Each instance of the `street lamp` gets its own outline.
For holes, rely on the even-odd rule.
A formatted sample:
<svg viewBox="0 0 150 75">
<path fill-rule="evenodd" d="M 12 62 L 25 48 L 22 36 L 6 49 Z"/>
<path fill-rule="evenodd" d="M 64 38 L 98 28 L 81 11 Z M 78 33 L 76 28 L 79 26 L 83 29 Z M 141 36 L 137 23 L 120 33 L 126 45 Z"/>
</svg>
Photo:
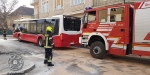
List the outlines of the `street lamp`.
<svg viewBox="0 0 150 75">
<path fill-rule="evenodd" d="M 124 4 L 125 4 L 125 0 L 124 0 Z"/>
</svg>

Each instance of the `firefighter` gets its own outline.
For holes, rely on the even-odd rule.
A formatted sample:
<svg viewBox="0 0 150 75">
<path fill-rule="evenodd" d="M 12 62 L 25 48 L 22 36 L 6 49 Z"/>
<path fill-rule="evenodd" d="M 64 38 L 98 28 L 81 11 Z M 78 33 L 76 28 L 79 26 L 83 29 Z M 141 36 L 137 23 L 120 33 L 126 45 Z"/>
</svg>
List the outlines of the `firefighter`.
<svg viewBox="0 0 150 75">
<path fill-rule="evenodd" d="M 54 64 L 52 64 L 53 53 L 52 55 L 53 40 L 52 38 L 53 32 L 52 34 L 53 30 L 52 27 L 50 25 L 46 28 L 45 41 L 44 39 L 45 44 L 44 45 L 45 51 L 45 55 L 44 64 L 47 64 L 49 66 L 54 66 Z"/>
<path fill-rule="evenodd" d="M 7 40 L 6 35 L 6 29 L 4 27 L 3 32 L 4 41 L 5 40 Z"/>
</svg>

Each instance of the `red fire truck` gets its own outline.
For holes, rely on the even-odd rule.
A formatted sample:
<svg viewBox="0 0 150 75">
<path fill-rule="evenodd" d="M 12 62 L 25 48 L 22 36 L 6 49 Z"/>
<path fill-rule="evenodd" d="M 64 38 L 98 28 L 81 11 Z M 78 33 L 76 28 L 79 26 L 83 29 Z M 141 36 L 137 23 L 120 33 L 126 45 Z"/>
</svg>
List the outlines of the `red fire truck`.
<svg viewBox="0 0 150 75">
<path fill-rule="evenodd" d="M 46 32 L 46 28 L 49 24 L 50 25 L 53 27 L 53 34 L 54 34 L 53 38 L 54 46 L 57 47 L 66 47 L 73 46 L 77 46 L 81 45 L 79 43 L 79 38 L 81 35 L 81 19 L 76 17 L 64 15 L 58 15 L 56 16 L 52 16 L 51 18 L 37 19 L 29 19 L 19 20 L 15 20 L 14 22 L 16 25 L 16 29 L 13 34 L 13 37 L 18 39 L 20 41 L 22 40 L 32 42 L 38 44 L 39 46 L 43 46 L 44 39 L 44 35 Z"/>
<path fill-rule="evenodd" d="M 84 16 L 82 20 L 83 22 L 82 35 L 79 39 L 80 44 L 90 46 L 90 51 L 91 55 L 95 58 L 103 59 L 107 54 L 120 55 L 120 56 L 133 55 L 150 56 L 150 1 L 146 1 L 148 2 L 136 2 L 133 4 L 121 4 L 109 6 L 93 8 L 88 8 L 85 12 Z"/>
</svg>

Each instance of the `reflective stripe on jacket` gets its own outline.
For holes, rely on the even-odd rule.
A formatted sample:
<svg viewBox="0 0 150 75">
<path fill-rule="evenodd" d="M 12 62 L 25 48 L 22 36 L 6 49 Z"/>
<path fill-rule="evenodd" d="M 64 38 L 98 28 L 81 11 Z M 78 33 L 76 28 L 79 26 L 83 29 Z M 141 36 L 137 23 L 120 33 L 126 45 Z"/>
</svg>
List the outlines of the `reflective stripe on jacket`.
<svg viewBox="0 0 150 75">
<path fill-rule="evenodd" d="M 49 36 L 52 34 L 45 34 L 45 38 L 44 42 L 45 42 L 44 48 L 52 48 L 53 40 L 52 41 L 52 36 Z"/>
</svg>

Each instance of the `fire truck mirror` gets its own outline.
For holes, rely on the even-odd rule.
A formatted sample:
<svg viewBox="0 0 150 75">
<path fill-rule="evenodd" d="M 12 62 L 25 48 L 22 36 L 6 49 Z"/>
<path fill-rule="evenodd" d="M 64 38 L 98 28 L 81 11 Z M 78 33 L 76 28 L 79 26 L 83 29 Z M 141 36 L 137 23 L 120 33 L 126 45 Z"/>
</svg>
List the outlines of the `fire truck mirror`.
<svg viewBox="0 0 150 75">
<path fill-rule="evenodd" d="M 84 28 L 87 28 L 88 18 L 86 15 L 84 18 Z"/>
<path fill-rule="evenodd" d="M 89 17 L 85 16 L 85 22 L 83 23 L 88 23 L 88 18 Z"/>
<path fill-rule="evenodd" d="M 83 24 L 84 23 L 85 17 L 84 15 L 81 20 L 82 20 Z"/>
<path fill-rule="evenodd" d="M 87 23 L 84 23 L 84 28 L 87 28 Z"/>
</svg>

